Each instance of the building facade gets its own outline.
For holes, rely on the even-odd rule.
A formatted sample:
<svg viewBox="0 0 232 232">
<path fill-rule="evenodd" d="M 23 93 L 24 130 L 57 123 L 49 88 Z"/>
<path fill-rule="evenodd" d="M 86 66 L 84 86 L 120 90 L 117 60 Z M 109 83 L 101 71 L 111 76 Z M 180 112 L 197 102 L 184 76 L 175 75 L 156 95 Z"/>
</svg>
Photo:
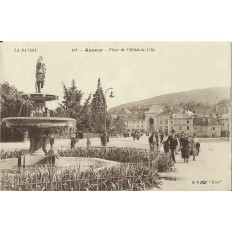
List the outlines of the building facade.
<svg viewBox="0 0 232 232">
<path fill-rule="evenodd" d="M 221 126 L 217 118 L 209 117 L 198 117 L 194 119 L 194 131 L 193 129 L 194 135 L 195 133 L 197 137 L 220 137 L 221 135 Z"/>
<path fill-rule="evenodd" d="M 198 114 L 191 111 L 187 108 L 184 108 L 177 105 L 167 108 L 166 106 L 158 105 L 154 105 L 150 107 L 142 109 L 140 107 L 130 110 L 124 108 L 117 112 L 117 116 L 123 118 L 125 123 L 126 131 L 128 132 L 132 132 L 136 130 L 142 132 L 146 132 L 150 133 L 154 132 L 165 133 L 165 132 L 170 133 L 173 129 L 178 133 L 187 132 L 191 137 L 194 133 L 199 137 L 218 137 L 223 136 L 223 132 L 227 137 L 230 132 L 230 114 L 221 115 L 219 110 L 206 109 L 204 112 Z"/>
</svg>

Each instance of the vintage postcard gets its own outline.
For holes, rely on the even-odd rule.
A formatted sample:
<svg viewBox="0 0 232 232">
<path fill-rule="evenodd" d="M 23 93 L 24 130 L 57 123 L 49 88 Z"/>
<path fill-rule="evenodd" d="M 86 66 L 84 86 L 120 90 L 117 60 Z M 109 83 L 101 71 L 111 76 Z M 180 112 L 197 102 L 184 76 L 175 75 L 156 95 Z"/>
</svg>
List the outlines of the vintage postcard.
<svg viewBox="0 0 232 232">
<path fill-rule="evenodd" d="M 231 50 L 231 43 L 225 42 L 0 42 L 1 115 L 0 162 L 0 191 L 149 191 L 193 191 L 198 190 L 231 191 L 231 126 L 230 122 Z"/>
</svg>

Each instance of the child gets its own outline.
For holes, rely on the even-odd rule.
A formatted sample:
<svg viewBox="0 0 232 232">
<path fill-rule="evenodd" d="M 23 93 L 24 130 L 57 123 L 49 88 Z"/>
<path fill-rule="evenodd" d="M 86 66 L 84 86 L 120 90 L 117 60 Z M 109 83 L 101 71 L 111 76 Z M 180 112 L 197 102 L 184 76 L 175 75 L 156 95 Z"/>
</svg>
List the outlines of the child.
<svg viewBox="0 0 232 232">
<path fill-rule="evenodd" d="M 54 141 L 54 137 L 53 132 L 50 137 L 50 143 L 51 149 L 53 149 Z"/>
<path fill-rule="evenodd" d="M 76 141 L 75 134 L 73 134 L 71 138 L 71 144 L 70 142 L 71 149 L 74 149 L 75 147 Z"/>
</svg>

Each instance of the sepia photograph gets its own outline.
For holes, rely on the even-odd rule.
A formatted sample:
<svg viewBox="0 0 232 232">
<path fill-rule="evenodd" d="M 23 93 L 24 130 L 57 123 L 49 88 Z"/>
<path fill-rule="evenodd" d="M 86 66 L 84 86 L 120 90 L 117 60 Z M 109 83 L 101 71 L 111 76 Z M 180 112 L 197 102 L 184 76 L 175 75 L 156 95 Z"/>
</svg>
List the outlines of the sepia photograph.
<svg viewBox="0 0 232 232">
<path fill-rule="evenodd" d="M 231 55 L 231 43 L 227 42 L 0 42 L 1 119 L 0 154 L 0 191 L 231 191 L 231 125 L 230 121 Z"/>
</svg>

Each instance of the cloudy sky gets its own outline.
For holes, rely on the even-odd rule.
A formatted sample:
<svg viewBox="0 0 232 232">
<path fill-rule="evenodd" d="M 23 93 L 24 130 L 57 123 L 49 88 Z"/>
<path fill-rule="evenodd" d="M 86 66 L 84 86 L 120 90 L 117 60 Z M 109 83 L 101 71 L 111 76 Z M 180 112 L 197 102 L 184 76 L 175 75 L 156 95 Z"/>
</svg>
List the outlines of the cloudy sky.
<svg viewBox="0 0 232 232">
<path fill-rule="evenodd" d="M 112 86 L 114 89 L 115 98 L 107 100 L 109 108 L 115 106 L 132 101 L 141 100 L 164 94 L 219 86 L 230 86 L 231 68 L 231 48 L 229 43 L 169 43 L 147 42 L 135 42 L 131 43 L 127 42 L 98 42 L 96 43 L 92 42 L 32 43 L 4 43 L 0 43 L 0 76 L 1 82 L 6 81 L 15 86 L 20 90 L 28 93 L 35 92 L 35 68 L 38 57 L 42 55 L 47 69 L 44 92 L 58 95 L 62 101 L 62 81 L 68 86 L 73 78 L 75 79 L 78 87 L 84 94 L 84 99 L 86 99 L 89 93 L 94 93 L 97 85 L 97 78 L 101 78 L 103 90 Z M 152 48 L 156 50 L 150 51 L 129 52 L 126 48 L 137 48 L 147 50 L 147 48 Z M 86 48 L 91 49 L 103 49 L 103 52 L 85 52 Z M 36 49 L 36 52 L 30 52 L 21 49 L 30 49 Z M 109 51 L 110 48 L 119 49 L 119 51 Z M 54 108 L 57 104 L 51 104 L 50 107 Z M 121 51 L 122 47 L 126 51 Z M 77 50 L 73 53 L 72 49 Z"/>
</svg>

